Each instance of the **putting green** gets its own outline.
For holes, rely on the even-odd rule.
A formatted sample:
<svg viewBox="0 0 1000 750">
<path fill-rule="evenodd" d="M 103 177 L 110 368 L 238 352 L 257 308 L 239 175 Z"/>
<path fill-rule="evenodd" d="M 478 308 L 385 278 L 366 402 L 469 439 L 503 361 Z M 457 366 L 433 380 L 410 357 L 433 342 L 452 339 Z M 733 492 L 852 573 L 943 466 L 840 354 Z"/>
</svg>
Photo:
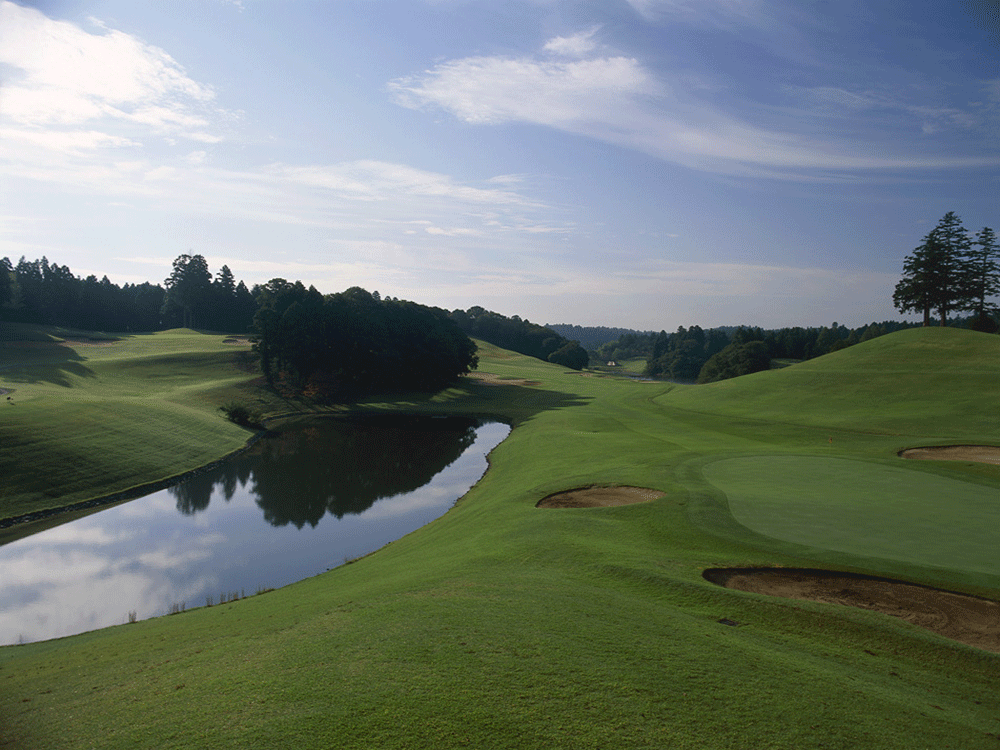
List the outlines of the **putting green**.
<svg viewBox="0 0 1000 750">
<path fill-rule="evenodd" d="M 806 456 L 760 456 L 728 459 L 706 465 L 705 478 L 727 495 L 731 516 L 748 529 L 776 539 L 849 554 L 892 559 L 927 566 L 938 566 L 961 571 L 1000 574 L 1000 499 L 995 489 L 898 467 L 847 459 Z"/>
</svg>

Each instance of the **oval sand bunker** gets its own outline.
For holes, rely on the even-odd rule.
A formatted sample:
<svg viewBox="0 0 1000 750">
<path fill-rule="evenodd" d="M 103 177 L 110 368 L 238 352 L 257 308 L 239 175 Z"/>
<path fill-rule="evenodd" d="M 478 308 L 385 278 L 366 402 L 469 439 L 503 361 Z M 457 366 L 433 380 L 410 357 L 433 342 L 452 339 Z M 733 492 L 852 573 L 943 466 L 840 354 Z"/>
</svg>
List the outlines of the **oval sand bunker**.
<svg viewBox="0 0 1000 750">
<path fill-rule="evenodd" d="M 838 604 L 877 611 L 902 619 L 951 639 L 986 650 L 1000 653 L 1000 603 L 971 596 L 880 577 L 822 570 L 781 568 L 731 568 L 704 570 L 703 578 L 726 588 L 788 598 Z"/>
<path fill-rule="evenodd" d="M 908 459 L 925 460 L 963 461 L 995 464 L 1000 464 L 1000 446 L 966 445 L 964 446 L 949 446 L 921 447 L 904 450 L 899 453 L 900 457 Z"/>
<path fill-rule="evenodd" d="M 625 486 L 623 487 L 587 487 L 552 494 L 547 496 L 537 503 L 536 507 L 543 508 L 586 508 L 619 506 L 650 501 L 662 497 L 665 493 L 653 489 Z"/>
</svg>

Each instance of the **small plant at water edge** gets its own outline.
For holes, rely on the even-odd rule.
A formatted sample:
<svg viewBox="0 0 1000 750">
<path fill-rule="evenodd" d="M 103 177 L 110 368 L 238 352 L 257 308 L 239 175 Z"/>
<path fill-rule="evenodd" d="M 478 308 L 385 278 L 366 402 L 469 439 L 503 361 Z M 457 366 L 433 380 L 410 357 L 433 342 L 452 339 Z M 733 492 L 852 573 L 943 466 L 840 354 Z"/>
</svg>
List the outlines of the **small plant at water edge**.
<svg viewBox="0 0 1000 750">
<path fill-rule="evenodd" d="M 263 415 L 261 411 L 242 402 L 232 401 L 219 407 L 220 411 L 223 411 L 231 422 L 244 427 L 259 429 L 263 427 Z"/>
</svg>

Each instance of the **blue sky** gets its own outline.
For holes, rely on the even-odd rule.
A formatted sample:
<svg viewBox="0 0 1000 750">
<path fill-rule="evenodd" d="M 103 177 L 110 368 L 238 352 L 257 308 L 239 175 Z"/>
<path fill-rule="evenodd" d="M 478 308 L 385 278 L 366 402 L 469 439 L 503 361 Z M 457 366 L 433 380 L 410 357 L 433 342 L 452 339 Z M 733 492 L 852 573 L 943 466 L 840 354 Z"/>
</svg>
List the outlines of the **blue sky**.
<svg viewBox="0 0 1000 750">
<path fill-rule="evenodd" d="M 890 300 L 905 257 L 947 211 L 955 211 L 971 231 L 998 224 L 996 199 L 1000 169 L 1000 34 L 988 0 L 288 0 L 205 0 L 12 3 L 0 0 L 0 257 L 48 258 L 82 275 L 107 275 L 115 282 L 163 281 L 179 253 L 202 253 L 214 272 L 225 264 L 250 285 L 283 276 L 333 293 L 354 285 L 450 310 L 477 305 L 540 322 L 674 330 L 678 325 L 852 325 L 897 317 Z"/>
</svg>

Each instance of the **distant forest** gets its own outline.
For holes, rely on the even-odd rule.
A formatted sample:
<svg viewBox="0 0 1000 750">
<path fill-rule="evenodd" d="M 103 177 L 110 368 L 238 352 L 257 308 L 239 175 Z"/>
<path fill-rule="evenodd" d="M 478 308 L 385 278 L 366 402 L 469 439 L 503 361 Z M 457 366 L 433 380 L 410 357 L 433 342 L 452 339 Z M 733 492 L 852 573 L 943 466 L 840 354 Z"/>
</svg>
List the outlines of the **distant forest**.
<svg viewBox="0 0 1000 750">
<path fill-rule="evenodd" d="M 373 294 L 357 287 L 325 297 L 312 287 L 279 279 L 249 288 L 224 265 L 213 277 L 202 255 L 179 255 L 165 282 L 116 285 L 106 277 L 77 277 L 67 267 L 41 260 L 0 261 L 0 320 L 116 332 L 152 331 L 182 327 L 252 335 L 267 379 L 283 378 L 303 388 L 359 393 L 363 388 L 396 389 L 404 386 L 390 374 L 420 364 L 406 381 L 431 390 L 476 366 L 470 337 L 579 371 L 592 360 L 598 364 L 645 359 L 645 376 L 703 383 L 769 368 L 773 360 L 807 360 L 916 324 L 887 320 L 853 329 L 838 325 L 764 330 L 759 327 L 679 328 L 674 333 L 556 324 L 544 326 L 476 307 L 450 312 Z M 970 323 L 957 318 L 956 326 Z"/>
<path fill-rule="evenodd" d="M 203 256 L 181 255 L 174 263 L 171 275 L 162 285 L 149 283 L 116 285 L 105 276 L 100 279 L 93 275 L 83 278 L 74 275 L 68 267 L 49 262 L 46 258 L 29 262 L 24 257 L 14 266 L 7 257 L 0 259 L 0 320 L 117 332 L 147 332 L 185 326 L 213 330 L 244 333 L 249 330 L 258 307 L 255 295 L 242 281 L 236 282 L 229 267 L 223 266 L 213 280 Z"/>
<path fill-rule="evenodd" d="M 794 327 L 771 330 L 747 326 L 704 329 L 696 325 L 689 328 L 679 327 L 675 333 L 640 331 L 599 327 L 587 328 L 557 324 L 551 327 L 563 333 L 571 332 L 590 342 L 596 342 L 606 333 L 618 333 L 618 337 L 588 346 L 592 360 L 599 363 L 620 362 L 625 360 L 646 359 L 644 375 L 688 382 L 710 382 L 770 368 L 772 359 L 807 360 L 898 330 L 916 325 L 899 321 L 884 321 L 852 329 L 835 323 L 828 327 Z"/>
</svg>

